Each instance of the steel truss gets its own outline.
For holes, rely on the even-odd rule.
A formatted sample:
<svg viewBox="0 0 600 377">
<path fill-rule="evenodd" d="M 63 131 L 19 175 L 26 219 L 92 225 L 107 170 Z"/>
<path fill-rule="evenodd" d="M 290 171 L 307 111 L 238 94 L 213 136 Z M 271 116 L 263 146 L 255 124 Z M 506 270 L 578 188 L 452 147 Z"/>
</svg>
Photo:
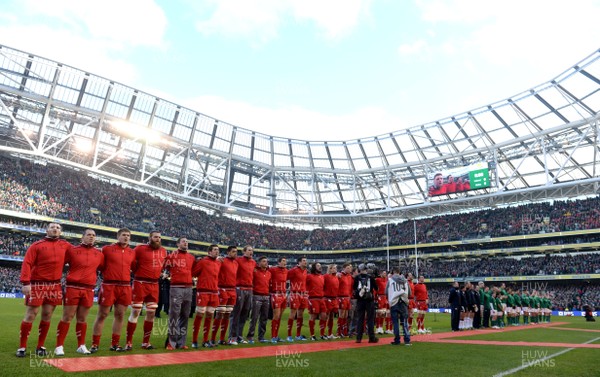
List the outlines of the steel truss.
<svg viewBox="0 0 600 377">
<path fill-rule="evenodd" d="M 0 45 L 0 149 L 3 153 L 60 164 L 199 206 L 213 212 L 270 222 L 329 227 L 366 225 L 518 203 L 598 194 L 600 177 L 598 166 L 598 137 L 600 129 L 600 49 L 552 80 L 515 96 L 474 110 L 407 129 L 358 140 L 316 142 L 275 137 L 232 125 L 116 82 L 37 56 Z M 475 163 L 488 162 L 493 185 L 486 189 L 431 198 L 427 194 L 426 176 L 436 171 Z"/>
</svg>

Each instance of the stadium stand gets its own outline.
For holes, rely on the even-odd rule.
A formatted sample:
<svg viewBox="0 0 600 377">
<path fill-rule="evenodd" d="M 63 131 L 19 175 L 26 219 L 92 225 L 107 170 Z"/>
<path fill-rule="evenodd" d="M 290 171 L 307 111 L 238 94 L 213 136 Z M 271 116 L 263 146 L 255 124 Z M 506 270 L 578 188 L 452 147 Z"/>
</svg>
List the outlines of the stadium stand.
<svg viewBox="0 0 600 377">
<path fill-rule="evenodd" d="M 386 231 L 390 233 L 389 245 L 408 245 L 415 244 L 413 222 L 406 222 L 378 227 L 343 229 L 317 229 L 310 231 L 270 225 L 247 223 L 220 216 L 212 216 L 200 210 L 119 185 L 92 178 L 83 173 L 49 165 L 43 166 L 23 160 L 15 160 L 3 157 L 0 160 L 0 185 L 3 189 L 0 195 L 0 207 L 17 211 L 33 213 L 79 222 L 117 227 L 127 226 L 138 231 L 157 229 L 171 236 L 186 234 L 189 238 L 205 242 L 253 244 L 256 248 L 286 250 L 338 250 L 380 248 L 387 245 Z M 475 213 L 463 213 L 416 220 L 417 244 L 436 243 L 476 238 L 539 234 L 547 234 L 600 228 L 600 197 L 586 199 L 529 204 L 513 207 L 481 210 Z"/>
</svg>

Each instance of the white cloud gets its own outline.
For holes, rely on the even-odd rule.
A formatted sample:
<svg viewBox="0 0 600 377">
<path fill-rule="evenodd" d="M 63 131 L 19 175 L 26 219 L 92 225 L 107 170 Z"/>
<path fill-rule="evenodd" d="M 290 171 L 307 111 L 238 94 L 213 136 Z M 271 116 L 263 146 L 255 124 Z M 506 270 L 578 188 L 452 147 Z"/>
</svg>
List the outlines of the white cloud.
<svg viewBox="0 0 600 377">
<path fill-rule="evenodd" d="M 200 32 L 208 35 L 219 34 L 229 37 L 238 37 L 250 39 L 256 44 L 263 44 L 277 37 L 279 30 L 287 17 L 292 17 L 300 22 L 305 21 L 314 22 L 318 28 L 327 39 L 333 39 L 340 38 L 348 34 L 356 27 L 363 16 L 368 16 L 371 0 L 330 0 L 326 1 L 312 0 L 256 0 L 252 1 L 220 0 L 209 0 L 203 4 L 211 9 L 208 18 L 197 21 L 196 26 Z"/>
<path fill-rule="evenodd" d="M 597 42 L 600 38 L 600 30 L 597 26 L 597 16 L 600 12 L 600 3 L 596 0 L 582 0 L 574 4 L 556 0 L 535 0 L 527 1 L 507 0 L 490 6 L 489 2 L 473 0 L 416 0 L 416 5 L 420 10 L 424 28 L 433 29 L 433 33 L 426 36 L 418 35 L 398 47 L 399 56 L 413 59 L 416 65 L 419 61 L 444 62 L 438 69 L 444 74 L 432 89 L 438 97 L 435 116 L 445 116 L 504 99 L 552 79 L 597 49 Z"/>
<path fill-rule="evenodd" d="M 498 8 L 502 8 L 504 5 L 499 6 L 497 3 L 493 6 L 488 2 L 476 0 L 416 0 L 417 7 L 421 9 L 423 20 L 434 23 L 439 22 L 478 22 L 497 12 Z M 504 3 L 511 0 L 506 0 Z"/>
<path fill-rule="evenodd" d="M 161 8 L 152 0 L 105 0 L 101 2 L 72 0 L 37 1 L 30 0 L 24 6 L 31 15 L 40 15 L 54 19 L 59 22 L 56 26 L 88 34 L 91 38 L 107 40 L 125 46 L 162 46 L 164 42 L 163 38 L 167 25 L 167 19 Z"/>
<path fill-rule="evenodd" d="M 421 10 L 423 20 L 448 31 L 448 35 L 431 40 L 432 50 L 442 54 L 450 53 L 455 54 L 460 52 L 464 56 L 477 56 L 481 63 L 501 67 L 521 66 L 526 65 L 533 67 L 540 77 L 549 78 L 574 63 L 573 59 L 583 58 L 592 52 L 597 46 L 594 41 L 600 40 L 600 30 L 597 26 L 597 16 L 600 12 L 600 2 L 593 0 L 581 0 L 576 5 L 559 0 L 534 0 L 528 1 L 506 0 L 493 6 L 486 2 L 475 0 L 431 1 L 419 0 L 415 3 Z M 467 32 L 458 36 L 452 34 L 454 26 Z M 451 38 L 453 49 L 449 50 L 444 46 Z"/>
<path fill-rule="evenodd" d="M 342 37 L 350 33 L 356 27 L 360 20 L 361 16 L 369 14 L 370 1 L 356 0 L 329 0 L 325 1 L 319 0 L 291 0 L 291 7 L 296 18 L 301 20 L 306 19 L 315 22 L 329 40 Z"/>
<path fill-rule="evenodd" d="M 220 34 L 230 37 L 245 37 L 254 36 L 259 44 L 263 43 L 276 37 L 281 21 L 281 14 L 285 9 L 286 5 L 283 1 L 275 0 L 245 1 L 227 0 L 212 0 L 207 3 L 215 8 L 209 19 L 198 21 L 195 26 L 201 33 L 209 35 Z"/>
<path fill-rule="evenodd" d="M 275 108 L 258 107 L 248 103 L 230 100 L 214 96 L 204 96 L 181 101 L 185 106 L 218 119 L 243 128 L 249 129 L 269 135 L 303 140 L 320 141 L 327 140 L 332 141 L 349 140 L 374 136 L 402 129 L 408 126 L 382 108 L 378 107 L 363 107 L 346 114 L 333 115 L 321 113 L 297 106 L 291 106 Z"/>
<path fill-rule="evenodd" d="M 128 84 L 133 84 L 137 77 L 136 68 L 130 63 L 118 57 L 110 57 L 108 52 L 114 49 L 102 41 L 88 39 L 65 30 L 59 30 L 45 26 L 0 26 L 0 35 L 6 36 L 3 41 L 7 46 L 19 49 L 81 69 L 101 76 Z"/>
<path fill-rule="evenodd" d="M 420 39 L 410 43 L 406 43 L 399 46 L 398 51 L 402 56 L 419 55 L 423 55 L 428 48 L 428 44 L 424 39 Z"/>
<path fill-rule="evenodd" d="M 66 0 L 58 0 L 50 2 L 29 0 L 18 4 L 12 13 L 4 15 L 0 30 L 4 44 L 51 59 L 115 80 L 134 85 L 137 77 L 137 68 L 126 60 L 130 49 L 139 46 L 149 46 L 161 49 L 164 45 L 164 34 L 167 23 L 166 17 L 160 8 L 151 0 L 118 1 L 112 0 L 97 2 Z"/>
</svg>

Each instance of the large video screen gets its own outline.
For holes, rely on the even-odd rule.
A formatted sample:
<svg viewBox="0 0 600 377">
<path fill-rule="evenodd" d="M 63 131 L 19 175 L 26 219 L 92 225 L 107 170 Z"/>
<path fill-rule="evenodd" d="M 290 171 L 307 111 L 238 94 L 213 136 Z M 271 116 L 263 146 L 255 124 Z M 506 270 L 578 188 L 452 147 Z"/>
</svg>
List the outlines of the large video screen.
<svg viewBox="0 0 600 377">
<path fill-rule="evenodd" d="M 428 193 L 430 197 L 433 196 L 463 192 L 490 187 L 489 169 L 487 162 L 481 162 L 467 166 L 437 171 L 428 175 L 427 178 Z"/>
</svg>

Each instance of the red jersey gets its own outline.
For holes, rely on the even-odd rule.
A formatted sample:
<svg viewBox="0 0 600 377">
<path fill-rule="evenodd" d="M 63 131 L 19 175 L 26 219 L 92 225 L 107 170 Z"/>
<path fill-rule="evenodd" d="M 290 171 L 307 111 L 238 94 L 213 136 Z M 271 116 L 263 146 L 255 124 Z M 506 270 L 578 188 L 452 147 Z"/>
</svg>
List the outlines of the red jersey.
<svg viewBox="0 0 600 377">
<path fill-rule="evenodd" d="M 131 280 L 131 272 L 135 265 L 135 251 L 127 245 L 123 246 L 118 243 L 105 246 L 101 249 L 104 257 L 104 265 L 102 269 L 103 283 L 125 283 L 129 285 Z"/>
<path fill-rule="evenodd" d="M 306 292 L 306 285 L 307 273 L 306 269 L 303 269 L 297 266 L 288 271 L 287 277 L 290 282 L 290 292 L 298 292 L 302 293 Z"/>
<path fill-rule="evenodd" d="M 379 295 L 385 295 L 385 289 L 387 285 L 388 279 L 388 278 L 377 277 L 375 280 L 377 285 L 378 296 Z"/>
<path fill-rule="evenodd" d="M 409 297 L 408 295 L 409 300 L 415 299 L 414 298 L 414 290 L 415 286 L 412 280 L 407 280 L 408 285 L 409 285 L 410 290 Z"/>
<path fill-rule="evenodd" d="M 353 277 L 349 274 L 342 272 L 339 277 L 339 284 L 338 293 L 339 297 L 351 297 L 353 292 L 353 287 L 354 281 Z"/>
<path fill-rule="evenodd" d="M 414 285 L 414 294 L 416 301 L 423 301 L 428 300 L 428 294 L 427 289 L 424 283 L 418 283 Z"/>
<path fill-rule="evenodd" d="M 239 266 L 237 260 L 234 258 L 225 257 L 222 262 L 219 274 L 218 283 L 218 288 L 235 288 L 237 279 L 237 273 Z"/>
<path fill-rule="evenodd" d="M 328 274 L 324 276 L 324 295 L 325 297 L 334 298 L 338 296 L 340 282 L 338 278 L 335 274 Z"/>
<path fill-rule="evenodd" d="M 198 276 L 197 287 L 197 292 L 205 292 L 218 293 L 218 286 L 219 274 L 222 262 L 217 259 L 206 256 L 195 264 L 193 271 L 193 276 Z"/>
<path fill-rule="evenodd" d="M 312 273 L 307 275 L 306 280 L 306 285 L 308 292 L 309 298 L 323 298 L 324 294 L 324 284 L 325 280 L 323 275 L 319 273 Z"/>
<path fill-rule="evenodd" d="M 433 196 L 445 194 L 447 193 L 446 191 L 446 187 L 444 186 L 437 188 L 435 186 L 431 186 L 429 189 L 429 196 Z"/>
<path fill-rule="evenodd" d="M 60 282 L 63 270 L 65 254 L 73 245 L 62 239 L 55 239 L 47 237 L 32 244 L 27 251 L 22 264 L 20 280 L 22 285 L 28 285 L 33 282 Z"/>
<path fill-rule="evenodd" d="M 263 295 L 261 296 L 269 295 L 269 285 L 271 278 L 271 273 L 268 269 L 264 269 L 258 268 L 253 271 L 253 294 L 258 295 Z"/>
<path fill-rule="evenodd" d="M 163 247 L 156 249 L 151 248 L 149 244 L 137 245 L 134 250 L 135 254 L 135 260 L 136 262 L 134 272 L 134 279 L 139 281 L 158 282 L 162 271 L 167 253 Z"/>
<path fill-rule="evenodd" d="M 104 261 L 104 256 L 100 250 L 90 245 L 81 244 L 71 248 L 66 252 L 65 259 L 65 264 L 69 264 L 69 270 L 67 274 L 66 281 L 67 285 L 81 286 L 92 289 L 96 286 L 97 278 L 97 271 L 102 269 Z"/>
<path fill-rule="evenodd" d="M 457 192 L 457 183 L 455 182 L 450 183 L 450 182 L 445 184 L 446 193 L 453 193 Z"/>
<path fill-rule="evenodd" d="M 272 293 L 285 293 L 286 289 L 286 284 L 288 272 L 287 268 L 283 267 L 276 266 L 270 268 L 269 271 L 271 272 L 270 291 Z"/>
<path fill-rule="evenodd" d="M 251 258 L 248 258 L 244 256 L 240 256 L 242 257 L 237 257 L 238 267 L 236 279 L 236 287 L 251 288 L 253 287 L 253 271 L 257 266 L 256 261 Z"/>
<path fill-rule="evenodd" d="M 186 251 L 177 250 L 166 256 L 164 268 L 170 272 L 171 279 L 170 283 L 170 287 L 189 288 L 193 287 L 192 274 L 192 269 L 195 261 L 195 257 Z"/>
</svg>

